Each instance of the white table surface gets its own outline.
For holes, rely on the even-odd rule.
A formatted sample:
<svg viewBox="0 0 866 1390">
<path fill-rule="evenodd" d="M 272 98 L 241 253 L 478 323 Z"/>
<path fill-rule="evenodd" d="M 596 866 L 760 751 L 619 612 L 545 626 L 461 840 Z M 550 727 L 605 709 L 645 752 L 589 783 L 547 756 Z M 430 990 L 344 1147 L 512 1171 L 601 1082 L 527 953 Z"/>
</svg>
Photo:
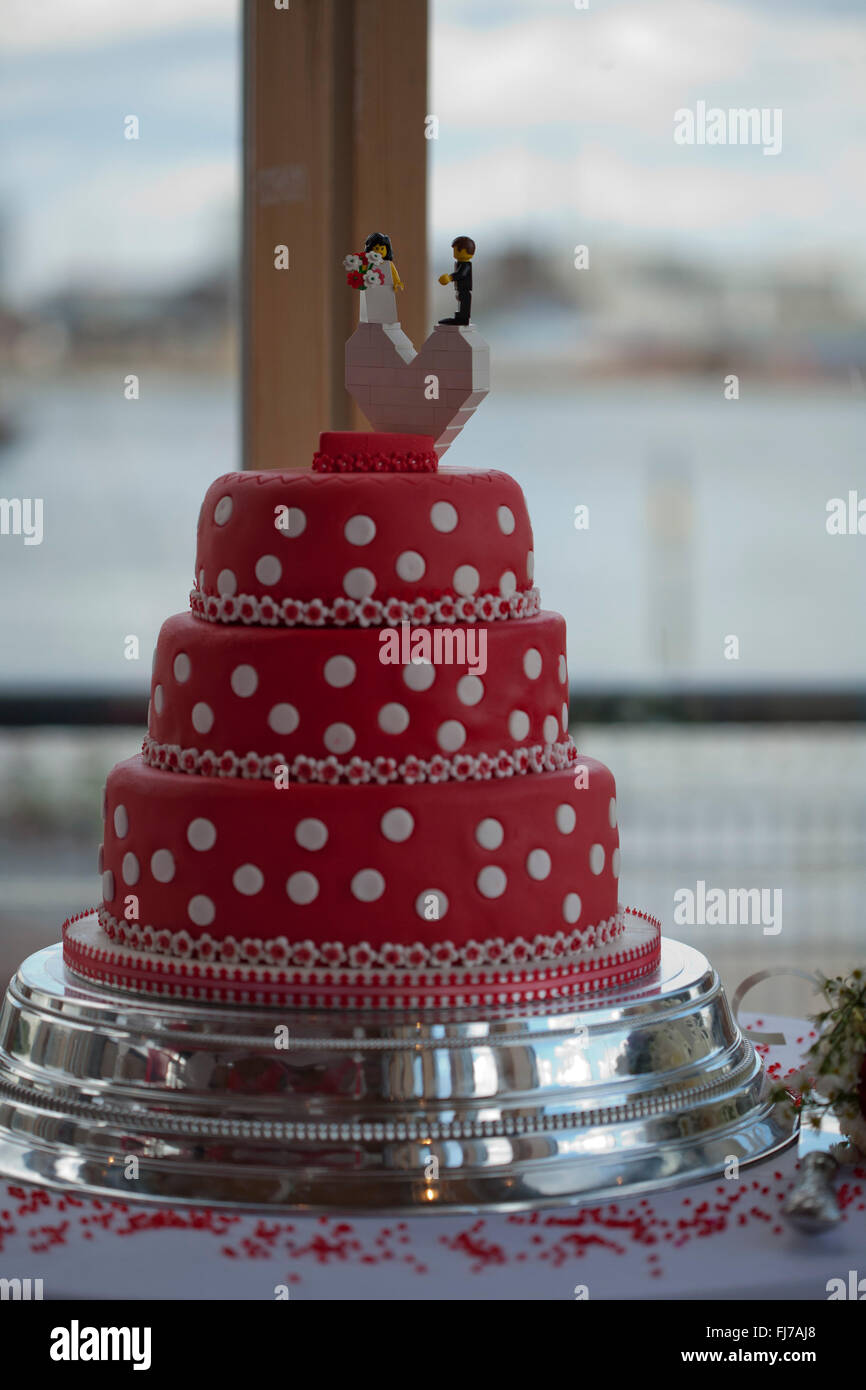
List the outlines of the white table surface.
<svg viewBox="0 0 866 1390">
<path fill-rule="evenodd" d="M 287 1285 L 292 1299 L 421 1299 L 572 1300 L 577 1286 L 586 1285 L 591 1299 L 671 1298 L 826 1300 L 828 1279 L 866 1275 L 866 1168 L 844 1169 L 837 1187 L 843 1209 L 842 1225 L 832 1234 L 809 1238 L 790 1230 L 779 1212 L 797 1169 L 796 1145 L 781 1154 L 743 1170 L 737 1180 L 715 1180 L 631 1200 L 541 1212 L 483 1216 L 259 1218 L 83 1199 L 0 1183 L 0 1277 L 43 1278 L 45 1298 L 273 1299 L 277 1285 Z M 810 1035 L 802 1021 L 763 1016 L 756 1026 L 785 1035 L 785 1045 L 761 1049 L 779 1079 L 795 1067 Z"/>
</svg>

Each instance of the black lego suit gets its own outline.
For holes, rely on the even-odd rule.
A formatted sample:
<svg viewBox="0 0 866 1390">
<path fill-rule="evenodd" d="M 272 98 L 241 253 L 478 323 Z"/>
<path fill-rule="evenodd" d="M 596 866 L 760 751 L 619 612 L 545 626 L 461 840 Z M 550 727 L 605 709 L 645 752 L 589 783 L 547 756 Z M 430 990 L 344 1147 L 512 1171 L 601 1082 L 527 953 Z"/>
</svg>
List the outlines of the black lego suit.
<svg viewBox="0 0 866 1390">
<path fill-rule="evenodd" d="M 452 283 L 456 293 L 458 302 L 457 312 L 453 319 L 444 321 L 467 326 L 470 320 L 472 291 L 472 265 L 470 261 L 455 261 L 452 279 Z"/>
</svg>

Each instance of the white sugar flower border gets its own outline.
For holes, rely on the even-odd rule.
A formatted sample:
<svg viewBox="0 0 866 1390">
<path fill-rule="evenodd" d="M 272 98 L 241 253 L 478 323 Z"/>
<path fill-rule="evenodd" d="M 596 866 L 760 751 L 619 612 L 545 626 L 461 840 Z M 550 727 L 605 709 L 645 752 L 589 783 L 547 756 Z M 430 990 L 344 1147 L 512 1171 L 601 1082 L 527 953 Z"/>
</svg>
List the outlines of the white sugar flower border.
<svg viewBox="0 0 866 1390">
<path fill-rule="evenodd" d="M 252 751 L 240 756 L 230 749 L 219 752 L 159 743 L 147 734 L 142 745 L 142 757 L 147 765 L 158 770 L 217 777 L 273 780 L 279 769 L 287 767 L 290 783 L 335 785 L 339 784 L 438 783 L 449 781 L 483 780 L 566 770 L 576 765 L 579 752 L 570 738 L 563 742 L 504 750 L 493 753 L 438 755 L 425 759 L 411 755 L 399 762 L 393 757 L 379 756 L 372 760 L 355 757 L 343 762 L 333 755 L 321 760 L 302 754 L 290 760 L 281 751 L 263 755 Z"/>
<path fill-rule="evenodd" d="M 487 622 L 534 617 L 540 612 L 540 591 L 534 587 L 505 597 L 499 594 L 487 594 L 464 597 L 444 595 L 433 601 L 420 596 L 409 600 L 393 598 L 378 600 L 371 598 L 356 600 L 342 596 L 328 601 L 287 599 L 280 601 L 270 597 L 243 594 L 226 596 L 206 594 L 195 587 L 190 593 L 190 608 L 195 616 L 206 621 L 251 625 L 296 627 L 349 626 L 396 626 L 405 620 L 417 625 Z"/>
<path fill-rule="evenodd" d="M 218 940 L 205 933 L 194 937 L 184 929 L 176 931 L 117 920 L 104 906 L 96 910 L 100 926 L 112 943 L 153 954 L 208 965 L 240 965 L 334 971 L 406 970 L 411 973 L 460 969 L 572 966 L 587 960 L 593 952 L 612 945 L 627 930 L 624 909 L 600 924 L 533 938 L 495 938 L 458 944 L 448 940 L 405 944 L 360 942 L 349 946 L 339 941 L 318 943 L 308 939 L 293 941 L 282 935 L 267 939 L 231 936 Z"/>
</svg>

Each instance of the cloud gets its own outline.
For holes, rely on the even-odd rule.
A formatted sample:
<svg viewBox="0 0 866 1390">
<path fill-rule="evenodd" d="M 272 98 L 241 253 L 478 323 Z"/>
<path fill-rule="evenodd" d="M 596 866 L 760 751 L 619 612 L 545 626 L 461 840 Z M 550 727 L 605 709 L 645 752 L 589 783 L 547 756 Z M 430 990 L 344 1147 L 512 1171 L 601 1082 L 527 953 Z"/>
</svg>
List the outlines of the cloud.
<svg viewBox="0 0 866 1390">
<path fill-rule="evenodd" d="M 41 0 L 4 0 L 0 51 L 17 52 L 82 48 L 182 29 L 236 26 L 239 22 L 239 0 L 149 0 L 131 5 L 119 0 Z"/>
<path fill-rule="evenodd" d="M 455 21 L 432 28 L 432 109 L 441 118 L 444 137 L 449 131 L 531 129 L 553 124 L 570 124 L 577 139 L 595 122 L 629 127 L 639 123 L 662 129 L 674 109 L 701 96 L 732 105 L 771 105 L 801 102 L 816 90 L 828 115 L 838 116 L 840 102 L 851 102 L 854 110 L 866 111 L 866 34 L 862 21 L 820 11 L 804 16 L 758 13 L 753 8 L 707 0 L 642 0 L 641 5 L 577 11 L 557 5 L 557 13 L 532 14 L 482 33 Z M 467 60 L 471 64 L 472 81 L 466 81 Z"/>
<path fill-rule="evenodd" d="M 781 10 L 714 0 L 643 0 L 640 6 L 611 3 L 584 11 L 543 1 L 494 28 L 470 28 L 475 9 L 445 4 L 445 24 L 434 27 L 431 108 L 440 118 L 440 140 L 431 143 L 432 221 L 438 237 L 459 222 L 495 239 L 524 237 L 535 228 L 547 242 L 581 240 L 580 229 L 601 228 L 633 241 L 647 235 L 672 246 L 685 237 L 719 248 L 731 237 L 739 246 L 784 249 L 785 239 L 799 239 L 810 247 L 850 246 L 866 233 L 866 217 L 853 192 L 864 183 L 861 130 L 866 123 L 866 29 L 859 18 L 835 8 Z M 762 106 L 782 109 L 782 153 L 770 160 L 758 148 L 678 147 L 672 139 L 674 112 L 699 100 L 726 108 Z M 478 53 L 467 82 L 465 54 Z"/>
</svg>

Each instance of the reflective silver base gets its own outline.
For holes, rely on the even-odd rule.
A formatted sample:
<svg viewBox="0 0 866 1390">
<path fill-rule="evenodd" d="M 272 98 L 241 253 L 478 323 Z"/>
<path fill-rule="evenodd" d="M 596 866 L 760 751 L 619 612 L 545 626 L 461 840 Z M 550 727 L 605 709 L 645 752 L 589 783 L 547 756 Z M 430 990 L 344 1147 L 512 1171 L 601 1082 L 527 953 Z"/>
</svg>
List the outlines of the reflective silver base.
<svg viewBox="0 0 866 1390">
<path fill-rule="evenodd" d="M 660 971 L 625 991 L 601 995 L 578 1009 L 522 1006 L 410 1014 L 256 1010 L 156 1001 L 85 985 L 64 968 L 59 945 L 27 958 L 10 986 L 0 1016 L 0 1174 L 15 1180 L 128 1200 L 260 1210 L 412 1211 L 499 1209 L 568 1204 L 627 1192 L 631 1194 L 717 1175 L 734 1156 L 741 1164 L 765 1157 L 792 1140 L 791 1120 L 771 1106 L 760 1060 L 733 1020 L 719 978 L 701 952 L 664 938 Z"/>
</svg>

